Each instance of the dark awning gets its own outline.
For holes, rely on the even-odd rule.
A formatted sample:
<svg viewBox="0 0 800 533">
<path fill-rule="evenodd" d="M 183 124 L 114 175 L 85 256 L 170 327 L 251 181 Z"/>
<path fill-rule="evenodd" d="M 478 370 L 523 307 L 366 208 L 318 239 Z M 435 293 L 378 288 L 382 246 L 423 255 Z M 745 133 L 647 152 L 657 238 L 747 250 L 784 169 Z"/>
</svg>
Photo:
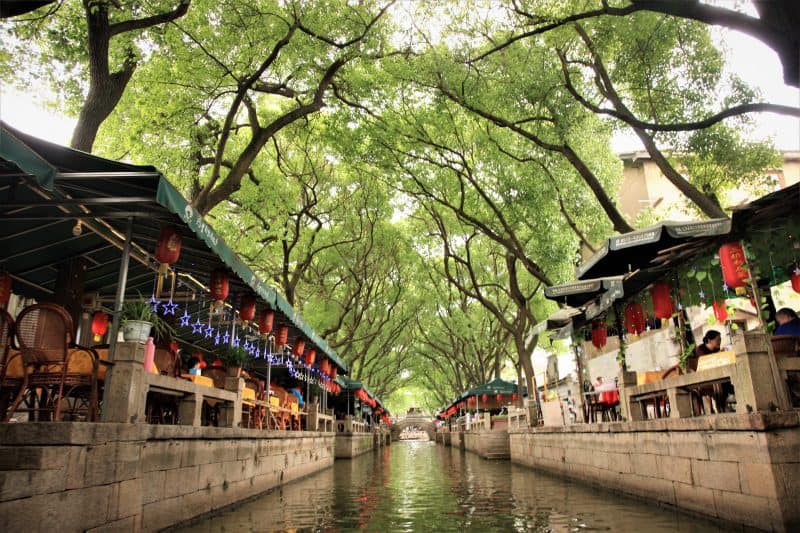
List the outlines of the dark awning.
<svg viewBox="0 0 800 533">
<path fill-rule="evenodd" d="M 726 218 L 701 221 L 681 222 L 668 221 L 640 230 L 612 237 L 603 245 L 601 249 L 576 270 L 577 280 L 623 275 L 638 270 L 658 266 L 659 260 L 674 247 L 694 241 L 701 245 L 706 244 L 705 238 L 728 234 L 731 230 L 731 220 Z"/>
<path fill-rule="evenodd" d="M 108 160 L 41 140 L 15 130 L 0 122 L 0 226 L 0 268 L 9 271 L 15 279 L 15 292 L 41 299 L 52 298 L 57 275 L 56 264 L 79 256 L 87 262 L 85 294 L 97 293 L 104 302 L 114 301 L 127 221 L 133 219 L 133 244 L 126 293 L 129 298 L 152 294 L 157 263 L 151 255 L 163 226 L 171 223 L 180 229 L 183 240 L 180 260 L 174 267 L 185 288 L 202 288 L 213 269 L 224 268 L 231 272 L 231 293 L 255 292 L 267 306 L 277 311 L 276 323 L 290 326 L 293 338 L 303 336 L 345 372 L 349 368 L 274 289 L 263 282 L 228 246 L 204 219 L 155 167 L 130 165 Z M 188 308 L 194 312 L 200 306 L 189 303 Z M 79 220 L 81 231 L 74 231 Z"/>
<path fill-rule="evenodd" d="M 456 403 L 470 397 L 485 394 L 490 395 L 503 394 L 505 395 L 517 393 L 518 389 L 518 385 L 514 383 L 497 378 L 491 381 L 470 389 L 464 393 L 456 400 L 452 403 Z M 528 390 L 523 386 L 523 394 Z"/>
</svg>

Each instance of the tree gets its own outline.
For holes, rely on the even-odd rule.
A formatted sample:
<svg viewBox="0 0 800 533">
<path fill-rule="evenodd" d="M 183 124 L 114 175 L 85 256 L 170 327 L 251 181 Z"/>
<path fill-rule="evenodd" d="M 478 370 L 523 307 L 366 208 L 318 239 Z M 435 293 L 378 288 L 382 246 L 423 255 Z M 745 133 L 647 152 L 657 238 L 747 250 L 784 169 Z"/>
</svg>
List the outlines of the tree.
<svg viewBox="0 0 800 533">
<path fill-rule="evenodd" d="M 556 3 L 556 10 L 550 5 L 543 9 L 540 1 L 527 2 L 515 0 L 511 3 L 513 12 L 528 21 L 528 28 L 523 31 L 514 32 L 504 39 L 496 41 L 477 58 L 480 59 L 499 51 L 520 40 L 540 35 L 571 23 L 604 16 L 617 17 L 629 17 L 634 13 L 647 11 L 710 25 L 722 26 L 748 34 L 762 41 L 777 53 L 783 66 L 785 83 L 800 87 L 800 41 L 796 29 L 800 23 L 800 15 L 793 0 L 752 0 L 759 18 L 749 16 L 736 10 L 704 3 L 699 0 L 630 0 L 614 7 L 608 0 L 593 1 L 594 8 L 583 11 L 573 9 L 575 4 Z"/>
<path fill-rule="evenodd" d="M 59 96 L 68 100 L 79 116 L 69 146 L 91 153 L 100 127 L 117 106 L 142 58 L 150 54 L 155 44 L 150 33 L 182 17 L 188 12 L 191 0 L 163 0 L 147 4 L 114 2 L 107 0 L 82 0 L 80 6 L 71 4 L 52 11 L 50 6 L 41 18 L 31 14 L 25 19 L 18 19 L 8 24 L 14 38 L 7 41 L 4 47 L 9 55 L 15 59 L 12 64 L 15 71 L 11 77 L 23 85 L 32 86 L 43 76 L 58 89 Z M 31 53 L 38 56 L 31 64 Z"/>
</svg>

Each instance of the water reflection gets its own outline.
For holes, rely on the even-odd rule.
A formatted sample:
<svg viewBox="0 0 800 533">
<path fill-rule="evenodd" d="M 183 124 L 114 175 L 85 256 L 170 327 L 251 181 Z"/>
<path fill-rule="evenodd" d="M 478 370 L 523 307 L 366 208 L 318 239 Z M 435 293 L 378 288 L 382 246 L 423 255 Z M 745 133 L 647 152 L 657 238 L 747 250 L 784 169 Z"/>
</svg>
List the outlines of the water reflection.
<svg viewBox="0 0 800 533">
<path fill-rule="evenodd" d="M 382 532 L 489 531 L 684 531 L 688 532 L 723 531 L 712 524 L 686 515 L 656 507 L 512 465 L 507 461 L 486 461 L 473 454 L 427 442 L 406 441 L 353 460 L 338 460 L 333 468 L 291 484 L 204 521 L 186 526 L 185 531 L 231 532 L 240 531 L 343 531 L 360 530 Z"/>
</svg>

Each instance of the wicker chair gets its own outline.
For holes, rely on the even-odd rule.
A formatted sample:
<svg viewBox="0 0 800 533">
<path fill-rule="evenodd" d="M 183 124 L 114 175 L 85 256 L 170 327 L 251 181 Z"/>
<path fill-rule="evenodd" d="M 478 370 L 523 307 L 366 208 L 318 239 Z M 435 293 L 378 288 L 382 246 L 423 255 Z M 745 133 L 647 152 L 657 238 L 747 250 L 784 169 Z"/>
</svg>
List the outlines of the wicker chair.
<svg viewBox="0 0 800 533">
<path fill-rule="evenodd" d="M 44 412 L 52 412 L 52 420 L 60 420 L 65 405 L 74 419 L 80 411 L 85 409 L 87 420 L 96 421 L 99 410 L 98 399 L 98 357 L 94 350 L 73 344 L 73 325 L 72 318 L 63 307 L 48 302 L 27 307 L 18 315 L 15 327 L 15 334 L 25 368 L 22 385 L 18 394 L 6 415 L 7 422 L 19 407 L 27 391 L 31 391 L 30 401 L 25 410 L 30 411 L 40 421 Z M 77 356 L 89 357 L 90 364 L 87 371 L 78 372 L 70 368 L 70 362 Z"/>
<path fill-rule="evenodd" d="M 0 418 L 5 419 L 7 408 L 11 402 L 16 396 L 22 383 L 22 378 L 16 377 L 11 378 L 7 377 L 7 371 L 9 360 L 9 354 L 10 350 L 13 346 L 14 336 L 14 322 L 12 317 L 4 310 L 0 310 Z"/>
</svg>

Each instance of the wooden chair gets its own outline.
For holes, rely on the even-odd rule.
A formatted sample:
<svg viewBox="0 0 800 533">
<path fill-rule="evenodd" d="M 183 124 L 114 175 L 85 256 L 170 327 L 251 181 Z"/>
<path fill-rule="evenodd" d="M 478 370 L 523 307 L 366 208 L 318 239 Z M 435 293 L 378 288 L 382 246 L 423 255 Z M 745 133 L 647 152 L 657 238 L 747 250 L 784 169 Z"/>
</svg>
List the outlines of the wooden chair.
<svg viewBox="0 0 800 533">
<path fill-rule="evenodd" d="M 10 419 L 21 404 L 26 392 L 30 392 L 29 401 L 25 409 L 41 419 L 44 412 L 51 412 L 53 420 L 60 421 L 65 404 L 74 419 L 83 408 L 89 420 L 96 421 L 98 413 L 98 357 L 94 350 L 73 344 L 73 319 L 63 307 L 49 302 L 26 307 L 19 315 L 15 325 L 15 333 L 24 366 L 23 381 L 16 398 L 6 414 L 6 422 Z M 70 371 L 70 361 L 79 355 L 90 359 L 90 364 L 87 371 Z"/>
<path fill-rule="evenodd" d="M 243 414 L 243 419 L 246 414 L 247 420 L 242 422 L 248 428 L 263 429 L 263 425 L 266 414 L 266 409 L 262 404 L 258 403 L 265 401 L 264 382 L 253 377 L 247 377 L 245 380 L 245 386 L 255 391 L 255 397 L 256 403 L 252 405 L 247 405 L 247 412 Z"/>
<path fill-rule="evenodd" d="M 797 357 L 800 353 L 800 338 L 792 335 L 777 335 L 771 337 L 773 352 L 776 358 L 787 357 Z"/>
</svg>

